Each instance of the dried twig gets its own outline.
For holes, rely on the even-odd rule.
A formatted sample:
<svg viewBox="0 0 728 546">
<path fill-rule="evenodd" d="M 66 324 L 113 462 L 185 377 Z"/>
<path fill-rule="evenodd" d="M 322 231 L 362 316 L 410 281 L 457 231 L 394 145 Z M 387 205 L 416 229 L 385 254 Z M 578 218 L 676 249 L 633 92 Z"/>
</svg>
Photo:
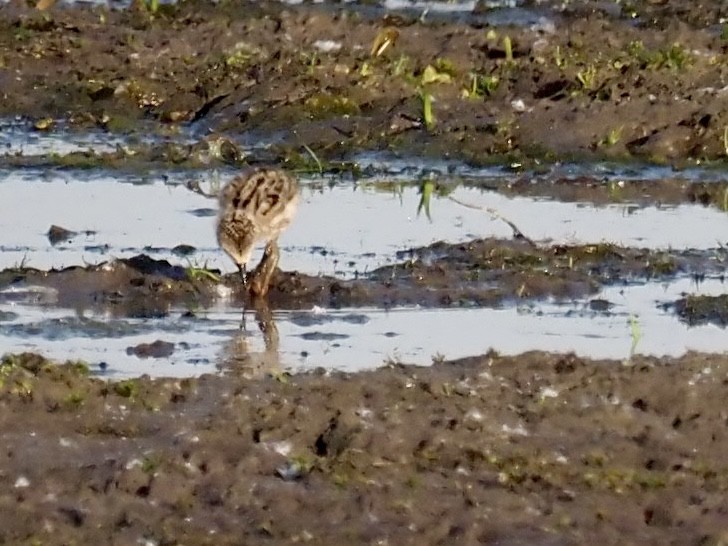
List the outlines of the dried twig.
<svg viewBox="0 0 728 546">
<path fill-rule="evenodd" d="M 489 214 L 492 218 L 500 220 L 506 223 L 512 230 L 515 238 L 524 240 L 530 244 L 534 248 L 538 246 L 533 240 L 524 235 L 522 231 L 511 221 L 504 217 L 495 209 L 489 207 L 485 207 L 464 202 L 452 196 L 446 196 L 452 201 L 460 205 L 471 209 L 484 211 Z"/>
</svg>

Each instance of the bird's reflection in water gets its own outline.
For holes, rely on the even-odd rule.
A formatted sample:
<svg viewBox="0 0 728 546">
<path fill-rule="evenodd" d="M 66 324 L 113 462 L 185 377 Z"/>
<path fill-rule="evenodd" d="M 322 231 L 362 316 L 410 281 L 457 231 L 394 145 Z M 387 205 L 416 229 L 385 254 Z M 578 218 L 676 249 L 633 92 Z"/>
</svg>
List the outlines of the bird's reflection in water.
<svg viewBox="0 0 728 546">
<path fill-rule="evenodd" d="M 264 341 L 264 351 L 251 350 L 254 337 L 254 332 L 250 325 L 246 325 L 244 308 L 240 328 L 225 345 L 222 354 L 222 366 L 225 372 L 252 378 L 259 377 L 269 374 L 277 374 L 282 371 L 279 350 L 279 333 L 269 306 L 265 298 L 253 298 L 252 307 L 255 312 L 255 321 Z"/>
</svg>

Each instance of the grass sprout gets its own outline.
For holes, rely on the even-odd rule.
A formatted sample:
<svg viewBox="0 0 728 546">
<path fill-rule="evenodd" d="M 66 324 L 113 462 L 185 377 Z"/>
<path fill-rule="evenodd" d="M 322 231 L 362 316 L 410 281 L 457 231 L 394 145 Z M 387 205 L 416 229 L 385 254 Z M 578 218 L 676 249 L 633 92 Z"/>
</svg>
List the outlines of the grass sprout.
<svg viewBox="0 0 728 546">
<path fill-rule="evenodd" d="M 637 346 L 642 337 L 642 333 L 638 318 L 635 314 L 631 314 L 629 318 L 629 322 L 631 342 L 630 352 L 629 355 L 630 359 L 634 356 Z"/>
<path fill-rule="evenodd" d="M 508 63 L 512 63 L 514 59 L 513 55 L 512 42 L 510 36 L 506 35 L 503 39 L 503 45 L 505 53 L 505 58 Z"/>
<path fill-rule="evenodd" d="M 418 217 L 424 209 L 426 216 L 427 216 L 428 220 L 432 221 L 430 205 L 435 186 L 435 180 L 429 178 L 422 181 L 420 188 L 420 199 L 417 210 Z"/>
<path fill-rule="evenodd" d="M 319 175 L 323 175 L 323 166 L 317 155 L 315 153 L 309 146 L 304 143 L 302 145 L 306 151 L 312 158 L 316 164 L 317 166 Z"/>
<path fill-rule="evenodd" d="M 436 121 L 433 111 L 432 102 L 433 104 L 433 98 L 432 94 L 425 90 L 420 91 L 420 97 L 422 101 L 423 115 L 423 119 L 426 126 L 428 130 L 432 130 L 435 127 Z"/>
</svg>

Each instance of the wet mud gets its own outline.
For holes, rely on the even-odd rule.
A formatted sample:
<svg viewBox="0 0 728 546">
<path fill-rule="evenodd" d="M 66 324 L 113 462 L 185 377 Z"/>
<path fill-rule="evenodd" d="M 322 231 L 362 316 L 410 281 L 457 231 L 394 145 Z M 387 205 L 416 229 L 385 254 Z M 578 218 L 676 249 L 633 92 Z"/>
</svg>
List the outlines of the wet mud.
<svg viewBox="0 0 728 546">
<path fill-rule="evenodd" d="M 727 258 L 725 249 L 694 251 L 658 251 L 621 247 L 611 244 L 537 246 L 534 242 L 516 238 L 511 240 L 493 239 L 476 240 L 461 244 L 437 243 L 428 247 L 399 252 L 400 263 L 380 268 L 357 279 L 348 280 L 277 270 L 273 274 L 266 304 L 273 308 L 308 309 L 315 305 L 330 308 L 366 306 L 383 308 L 408 305 L 428 307 L 459 306 L 496 306 L 517 300 L 552 298 L 566 300 L 585 298 L 605 286 L 645 282 L 649 280 L 667 280 L 680 276 L 692 276 L 698 281 L 707 275 L 723 275 Z M 253 304 L 238 274 L 173 265 L 166 261 L 140 255 L 91 266 L 75 266 L 60 270 L 10 269 L 0 272 L 0 301 L 32 297 L 32 290 L 40 288 L 37 299 L 69 308 L 91 308 L 131 317 L 164 316 L 172 306 L 194 308 L 210 306 L 216 299 L 227 298 L 241 307 Z"/>
<path fill-rule="evenodd" d="M 87 376 L 82 364 L 57 365 L 30 354 L 5 358 L 0 366 L 0 427 L 3 431 L 3 452 L 0 462 L 0 539 L 15 544 L 107 543 L 218 544 L 308 542 L 318 544 L 478 544 L 583 544 L 587 542 L 648 544 L 719 544 L 725 540 L 724 503 L 728 481 L 725 462 L 725 411 L 712 401 L 726 398 L 727 358 L 692 354 L 679 359 L 636 358 L 627 363 L 585 360 L 569 355 L 529 353 L 512 359 L 493 354 L 421 368 L 400 366 L 352 375 L 315 373 L 250 381 L 234 374 L 178 380 L 140 378 L 112 384 Z"/>
<path fill-rule="evenodd" d="M 728 358 L 691 352 L 679 358 L 631 356 L 619 362 L 535 351 L 507 358 L 494 352 L 455 361 L 436 356 L 431 368 L 394 364 L 352 375 L 320 369 L 294 376 L 269 365 L 278 341 L 270 309 L 420 306 L 433 309 L 507 306 L 521 302 L 584 300 L 593 314 L 608 314 L 614 303 L 594 296 L 601 288 L 686 278 L 723 280 L 726 256 L 722 233 L 705 233 L 715 249 L 645 249 L 600 242 L 573 245 L 531 240 L 525 235 L 438 243 L 397 253 L 396 263 L 345 278 L 276 270 L 267 303 L 249 301 L 238 276 L 182 263 L 196 249 L 176 241 L 173 263 L 143 255 L 46 271 L 18 265 L 0 272 L 0 322 L 13 318 L 12 303 L 95 311 L 113 317 L 178 319 L 223 300 L 254 310 L 266 347 L 256 355 L 235 336 L 218 373 L 186 378 L 103 380 L 83 361 L 60 364 L 31 353 L 5 355 L 0 364 L 0 544 L 586 544 L 725 544 L 726 437 Z M 43 9 L 13 0 L 0 7 L 0 116 L 42 135 L 118 136 L 96 150 L 37 153 L 10 146 L 0 157 L 0 168 L 189 173 L 191 190 L 201 171 L 264 163 L 353 182 L 378 172 L 361 154 L 435 162 L 442 179 L 421 167 L 406 184 L 432 180 L 429 191 L 446 198 L 454 185 L 473 183 L 446 166 L 451 159 L 469 167 L 501 165 L 510 176 L 493 179 L 490 189 L 509 195 L 644 208 L 693 203 L 728 211 L 728 183 L 721 170 L 728 152 L 728 113 L 725 5 L 719 2 L 525 2 L 511 11 L 476 2 L 473 9 L 453 14 L 373 3 L 329 5 L 188 1 L 169 5 L 138 1 L 120 9 L 41 2 Z M 726 296 L 684 295 L 665 307 L 689 326 L 710 324 L 721 336 L 728 321 Z M 127 346 L 126 353 L 144 362 L 166 358 L 185 343 L 153 338 Z M 43 236 L 55 247 L 93 232 L 54 223 Z M 611 173 L 558 174 L 559 164 L 586 161 L 617 165 Z M 634 179 L 629 168 L 648 164 L 676 169 Z M 633 321 L 633 349 L 640 339 L 639 322 Z M 708 166 L 697 179 L 690 168 Z"/>
<path fill-rule="evenodd" d="M 59 118 L 81 128 L 143 135 L 166 134 L 190 126 L 199 139 L 212 132 L 225 135 L 247 134 L 248 143 L 266 140 L 272 147 L 248 153 L 250 161 L 264 159 L 299 167 L 316 167 L 301 145 L 313 149 L 321 160 L 334 160 L 363 149 L 458 158 L 481 164 L 509 158 L 513 160 L 592 158 L 639 159 L 676 164 L 723 160 L 726 155 L 725 128 L 728 124 L 725 31 L 717 24 L 725 8 L 718 2 L 703 3 L 698 11 L 686 3 L 638 1 L 623 5 L 590 2 L 519 7 L 526 14 L 509 25 L 497 24 L 497 9 L 454 20 L 416 10 L 389 13 L 375 5 L 366 10 L 357 5 L 291 6 L 269 3 L 228 2 L 223 5 L 186 1 L 152 10 L 141 2 L 121 10 L 59 6 L 41 12 L 14 0 L 0 13 L 0 75 L 3 93 L 0 115 L 28 117 L 39 131 L 52 131 Z M 185 145 L 167 147 L 158 158 L 172 164 L 200 159 Z M 227 162 L 244 161 L 246 154 L 229 145 L 217 154 Z"/>
</svg>

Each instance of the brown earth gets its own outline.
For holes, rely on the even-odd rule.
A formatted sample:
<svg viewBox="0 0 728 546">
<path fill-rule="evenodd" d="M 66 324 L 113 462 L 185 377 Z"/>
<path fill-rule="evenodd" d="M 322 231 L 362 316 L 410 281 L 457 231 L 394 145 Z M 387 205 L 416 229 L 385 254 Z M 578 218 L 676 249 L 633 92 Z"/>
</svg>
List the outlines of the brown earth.
<svg viewBox="0 0 728 546">
<path fill-rule="evenodd" d="M 382 307 L 417 305 L 430 307 L 449 306 L 497 306 L 511 301 L 549 297 L 566 300 L 588 297 L 606 285 L 623 284 L 690 275 L 698 280 L 707 275 L 723 275 L 727 258 L 725 249 L 689 251 L 635 249 L 606 244 L 537 246 L 529 240 L 484 239 L 457 244 L 439 243 L 398 253 L 403 262 L 377 269 L 360 279 L 348 280 L 275 270 L 266 302 L 273 308 L 309 309 L 314 305 L 336 308 L 358 306 Z M 70 308 L 93 308 L 121 316 L 155 316 L 166 313 L 171 306 L 197 308 L 211 305 L 220 295 L 220 286 L 230 289 L 233 301 L 242 305 L 251 303 L 237 272 L 220 277 L 220 272 L 183 267 L 141 255 L 91 266 L 76 266 L 48 271 L 24 268 L 0 271 L 0 290 L 8 288 L 44 287 L 52 289 L 54 304 Z M 10 291 L 3 298 L 13 298 Z"/>
<path fill-rule="evenodd" d="M 638 1 L 608 9 L 605 3 L 577 2 L 533 7 L 549 18 L 536 25 L 490 27 L 487 12 L 461 21 L 417 14 L 387 15 L 381 8 L 356 6 L 294 7 L 265 3 L 191 1 L 162 7 L 155 14 L 143 7 L 115 12 L 105 7 L 57 7 L 42 13 L 15 1 L 0 11 L 0 115 L 28 115 L 41 130 L 53 130 L 53 119 L 67 119 L 79 126 L 141 134 L 192 129 L 195 134 L 215 133 L 273 143 L 273 148 L 249 152 L 249 160 L 273 160 L 295 166 L 312 162 L 301 146 L 308 145 L 322 159 L 336 159 L 361 150 L 385 150 L 436 157 L 458 157 L 474 162 L 568 158 L 639 158 L 677 164 L 721 160 L 726 156 L 725 130 L 728 125 L 728 69 L 725 34 L 716 22 L 727 14 L 722 2 L 668 2 Z M 185 145 L 162 150 L 160 159 L 177 164 L 189 158 Z M 432 95 L 434 122 L 424 120 L 422 94 Z M 392 44 L 379 57 L 371 53 L 389 37 Z M 327 40 L 335 43 L 333 51 L 322 49 Z M 226 160 L 242 161 L 234 152 Z"/>
<path fill-rule="evenodd" d="M 180 380 L 143 378 L 112 383 L 89 377 L 82 362 L 59 367 L 35 355 L 7 355 L 0 365 L 0 544 L 547 544 L 728 544 L 726 443 L 728 358 L 691 353 L 679 359 L 634 358 L 627 362 L 590 361 L 567 355 L 530 353 L 510 358 L 492 354 L 421 368 L 398 366 L 352 375 L 320 372 L 291 377 L 281 373 L 250 379 L 243 360 L 224 367 L 225 374 Z M 18 0 L 0 7 L 0 116 L 24 116 L 41 132 L 63 127 L 168 137 L 167 141 L 125 146 L 110 154 L 0 158 L 0 167 L 35 165 L 139 169 L 272 162 L 294 169 L 318 169 L 308 145 L 327 171 L 357 172 L 356 153 L 370 151 L 483 163 L 508 161 L 513 169 L 566 159 L 648 160 L 682 166 L 723 161 L 728 147 L 728 73 L 724 3 L 650 0 L 627 3 L 591 2 L 526 3 L 551 21 L 533 26 L 490 26 L 485 6 L 465 18 L 415 12 L 387 16 L 378 5 L 289 6 L 265 3 L 189 1 L 153 10 L 138 2 L 129 10 L 61 5 L 42 12 Z M 686 275 L 723 275 L 726 250 L 657 252 L 609 245 L 549 246 L 518 238 L 433 246 L 401 254 L 401 263 L 350 281 L 277 271 L 270 306 L 500 305 L 523 298 L 587 298 L 604 285 Z M 139 317 L 164 312 L 170 304 L 206 305 L 218 296 L 216 274 L 139 257 L 98 266 L 51 271 L 20 269 L 0 271 L 0 288 L 34 285 L 57 289 L 59 304 Z M 622 184 L 616 180 L 558 179 L 546 182 L 530 175 L 498 187 L 507 193 L 642 204 L 696 202 L 726 209 L 726 184 L 693 184 L 681 179 Z M 726 298 L 684 298 L 673 309 L 686 322 L 726 324 Z M 435 122 L 425 120 L 422 96 L 432 96 Z M 236 276 L 220 279 L 244 303 Z M 164 344 L 132 347 L 144 355 L 165 351 Z M 341 44 L 337 51 L 320 50 L 319 39 Z M 393 43 L 379 56 L 371 52 L 388 37 Z"/>
<path fill-rule="evenodd" d="M 90 377 L 83 362 L 60 366 L 31 354 L 7 356 L 0 366 L 0 429 L 4 438 L 0 463 L 0 544 L 130 544 L 145 540 L 152 544 L 577 544 L 724 544 L 728 475 L 724 457 L 727 416 L 718 402 L 728 395 L 728 358 L 691 353 L 680 359 L 634 358 L 627 362 L 591 361 L 568 355 L 532 353 L 506 358 L 493 354 L 421 368 L 399 365 L 352 375 L 320 371 L 292 377 L 269 369 L 263 356 L 234 347 L 222 374 L 182 380 L 142 378 L 111 383 Z M 374 271 L 369 278 L 347 281 L 276 271 L 271 298 L 273 306 L 395 305 L 414 301 L 428 305 L 497 305 L 509 300 L 544 297 L 586 297 L 603 284 L 722 272 L 723 252 L 655 252 L 604 245 L 537 247 L 527 241 L 482 240 L 458 245 L 438 244 L 406 253 L 407 262 Z M 213 272 L 199 273 L 142 256 L 97 266 L 56 271 L 8 270 L 0 273 L 0 287 L 44 286 L 58 291 L 58 304 L 81 309 L 90 307 L 125 316 L 159 316 L 173 304 L 208 305 L 219 291 Z M 676 301 L 675 310 L 683 320 L 724 322 L 726 299 Z M 131 348 L 142 357 L 165 349 L 159 342 Z M 221 278 L 243 304 L 238 276 Z M 266 336 L 266 309 L 257 309 Z"/>
<path fill-rule="evenodd" d="M 508 544 L 724 544 L 728 482 L 725 398 L 728 394 L 728 358 L 693 354 L 677 360 L 637 358 L 628 363 L 583 360 L 574 356 L 530 353 L 508 359 L 494 354 L 422 368 L 399 366 L 353 375 L 317 373 L 252 381 L 236 374 L 179 380 L 141 378 L 112 384 L 86 376 L 82 365 L 57 366 L 31 354 L 5 358 L 1 366 L 0 418 L 4 446 L 0 455 L 0 542 L 8 544 Z"/>
</svg>

